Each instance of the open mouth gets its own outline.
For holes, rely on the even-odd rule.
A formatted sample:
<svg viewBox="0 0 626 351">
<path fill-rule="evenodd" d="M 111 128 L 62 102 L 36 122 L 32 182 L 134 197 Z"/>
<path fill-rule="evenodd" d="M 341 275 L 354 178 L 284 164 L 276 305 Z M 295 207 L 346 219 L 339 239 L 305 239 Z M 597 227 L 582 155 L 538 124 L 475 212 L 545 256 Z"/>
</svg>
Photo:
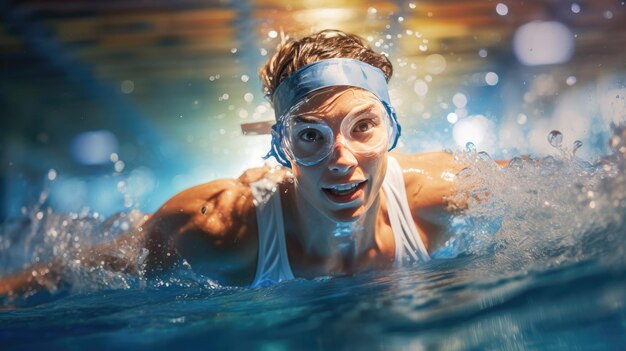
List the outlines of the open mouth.
<svg viewBox="0 0 626 351">
<path fill-rule="evenodd" d="M 325 194 L 332 200 L 336 202 L 348 202 L 353 200 L 357 198 L 361 193 L 366 184 L 367 181 L 363 181 L 353 182 L 342 184 L 338 184 L 322 188 Z"/>
</svg>

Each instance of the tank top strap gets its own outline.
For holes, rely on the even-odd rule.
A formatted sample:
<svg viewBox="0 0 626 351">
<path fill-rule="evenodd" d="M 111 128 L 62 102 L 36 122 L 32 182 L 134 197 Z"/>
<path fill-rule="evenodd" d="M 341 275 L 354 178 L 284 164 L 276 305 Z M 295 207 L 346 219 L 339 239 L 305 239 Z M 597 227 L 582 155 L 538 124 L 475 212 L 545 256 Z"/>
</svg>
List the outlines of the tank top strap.
<svg viewBox="0 0 626 351">
<path fill-rule="evenodd" d="M 396 250 L 394 265 L 399 266 L 412 263 L 429 261 L 430 257 L 423 242 L 413 219 L 406 193 L 406 188 L 401 167 L 395 158 L 389 156 L 386 175 L 382 187 L 387 200 L 388 214 L 393 232 Z"/>
<path fill-rule="evenodd" d="M 282 281 L 294 279 L 294 276 L 290 267 L 286 247 L 284 224 L 280 197 L 277 184 L 265 178 L 251 184 L 251 188 L 255 203 L 258 232 L 258 240 L 259 244 L 256 273 L 251 287 L 265 286 L 275 284 Z"/>
</svg>

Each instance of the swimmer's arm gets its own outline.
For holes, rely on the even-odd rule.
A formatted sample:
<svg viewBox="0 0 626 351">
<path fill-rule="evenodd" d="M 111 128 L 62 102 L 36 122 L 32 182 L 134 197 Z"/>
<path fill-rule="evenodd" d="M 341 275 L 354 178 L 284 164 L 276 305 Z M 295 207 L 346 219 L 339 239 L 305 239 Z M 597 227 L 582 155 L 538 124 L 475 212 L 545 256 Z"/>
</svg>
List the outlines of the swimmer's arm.
<svg viewBox="0 0 626 351">
<path fill-rule="evenodd" d="M 408 202 L 415 222 L 424 243 L 429 250 L 439 245 L 448 227 L 450 215 L 459 210 L 467 208 L 470 194 L 460 194 L 458 190 L 458 175 L 467 165 L 456 160 L 452 154 L 445 152 L 428 152 L 426 153 L 402 154 L 393 153 L 393 157 L 397 159 L 403 171 Z M 499 166 L 507 166 L 508 161 L 495 161 Z"/>
<path fill-rule="evenodd" d="M 142 233 L 136 230 L 130 233 L 119 236 L 112 242 L 94 246 L 76 255 L 72 260 L 79 261 L 81 266 L 102 268 L 109 271 L 138 274 L 137 251 L 132 249 L 142 246 L 145 239 Z M 66 266 L 61 259 L 55 259 L 49 262 L 32 265 L 19 272 L 0 278 L 0 296 L 24 296 L 43 290 L 54 292 L 66 279 Z"/>
<path fill-rule="evenodd" d="M 83 267 L 100 267 L 108 271 L 155 276 L 170 270 L 175 266 L 179 252 L 184 257 L 205 255 L 210 261 L 219 257 L 220 250 L 236 243 L 241 235 L 237 230 L 246 226 L 238 214 L 244 206 L 238 203 L 242 200 L 241 185 L 237 180 L 218 180 L 185 190 L 170 199 L 135 232 L 122 236 L 111 242 L 92 247 L 71 258 L 74 262 L 78 260 Z M 48 263 L 33 265 L 11 275 L 0 278 L 0 296 L 19 296 L 26 297 L 38 291 L 54 291 L 68 279 L 64 260 L 56 259 Z M 144 247 L 149 251 L 142 271 L 138 264 L 138 252 Z"/>
<path fill-rule="evenodd" d="M 425 153 L 403 154 L 393 154 L 400 164 L 402 169 L 406 187 L 407 197 L 411 208 L 414 212 L 432 208 L 444 208 L 448 207 L 451 196 L 455 193 L 456 187 L 456 176 L 461 170 L 465 168 L 465 165 L 455 160 L 453 156 L 449 153 L 443 152 L 429 152 Z"/>
<path fill-rule="evenodd" d="M 458 174 L 468 166 L 464 163 L 456 160 L 452 154 L 445 152 L 431 152 L 404 155 L 396 157 L 403 168 L 409 201 L 415 209 L 444 209 L 452 211 L 468 208 L 470 194 L 459 194 L 458 189 Z M 496 164 L 501 167 L 508 167 L 509 161 L 505 160 L 495 160 Z"/>
<path fill-rule="evenodd" d="M 251 193 L 241 182 L 235 179 L 221 179 L 187 189 L 177 194 L 167 201 L 153 216 L 147 223 L 149 242 L 148 270 L 154 273 L 164 272 L 173 268 L 179 256 L 186 259 L 194 266 L 195 262 L 201 261 L 206 265 L 218 260 L 224 252 L 234 247 L 245 237 L 246 231 L 250 226 L 250 209 L 253 209 Z"/>
<path fill-rule="evenodd" d="M 255 267 L 257 243 L 256 215 L 249 185 L 263 177 L 280 181 L 285 174 L 284 170 L 264 167 L 249 170 L 237 179 L 217 180 L 185 190 L 171 198 L 153 215 L 131 233 L 121 236 L 110 242 L 87 249 L 77 257 L 85 267 L 100 267 L 109 271 L 154 276 L 168 271 L 174 267 L 179 254 L 186 259 L 196 268 L 196 262 L 218 273 L 233 267 L 248 272 L 250 266 Z M 37 264 L 5 277 L 0 277 L 0 296 L 23 295 L 42 290 L 54 291 L 68 277 L 64 277 L 65 267 L 62 261 L 57 259 L 45 264 Z M 139 264 L 139 250 L 145 247 L 148 251 L 144 266 Z M 239 277 L 236 273 L 233 282 L 249 283 L 250 277 Z"/>
<path fill-rule="evenodd" d="M 0 296 L 5 296 L 22 295 L 41 290 L 46 290 L 55 291 L 61 280 L 61 275 L 60 262 L 55 261 L 47 264 L 40 264 L 32 266 L 20 272 L 1 278 L 0 279 Z"/>
<path fill-rule="evenodd" d="M 395 153 L 391 154 L 399 163 L 403 171 L 407 198 L 415 224 L 426 248 L 430 251 L 440 243 L 446 230 L 449 216 L 450 202 L 451 195 L 455 192 L 456 186 L 455 179 L 457 174 L 465 167 L 461 164 L 456 162 L 451 154 L 443 152 L 430 152 L 426 153 L 403 154 Z"/>
<path fill-rule="evenodd" d="M 153 272 L 161 272 L 172 268 L 178 256 L 184 258 L 196 272 L 217 279 L 220 283 L 237 285 L 250 283 L 254 275 L 258 244 L 256 213 L 250 184 L 263 178 L 279 182 L 284 178 L 286 171 L 281 168 L 262 167 L 248 170 L 237 179 L 225 179 L 217 180 L 188 189 L 174 196 L 161 207 L 148 222 L 146 226 L 149 234 L 149 250 L 148 269 Z"/>
</svg>

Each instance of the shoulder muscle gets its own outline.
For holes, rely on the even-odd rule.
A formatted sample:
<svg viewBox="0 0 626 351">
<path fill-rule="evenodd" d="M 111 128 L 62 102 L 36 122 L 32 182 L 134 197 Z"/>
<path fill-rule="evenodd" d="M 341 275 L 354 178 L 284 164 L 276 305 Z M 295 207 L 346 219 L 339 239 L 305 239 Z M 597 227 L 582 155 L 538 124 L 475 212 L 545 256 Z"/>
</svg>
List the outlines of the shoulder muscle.
<svg viewBox="0 0 626 351">
<path fill-rule="evenodd" d="M 463 169 L 463 165 L 454 160 L 453 155 L 445 152 L 431 152 L 429 153 L 401 154 L 394 154 L 403 169 L 408 198 L 412 206 L 419 208 L 424 208 L 436 206 L 443 206 L 447 205 L 447 198 L 451 196 L 456 189 L 455 177 Z"/>
<path fill-rule="evenodd" d="M 196 186 L 185 190 L 179 193 L 166 202 L 154 215 L 156 221 L 161 228 L 177 239 L 183 235 L 198 234 L 203 235 L 206 239 L 219 246 L 225 246 L 232 245 L 240 239 L 245 233 L 254 220 L 254 207 L 250 188 L 238 180 L 230 179 L 222 179 Z"/>
</svg>

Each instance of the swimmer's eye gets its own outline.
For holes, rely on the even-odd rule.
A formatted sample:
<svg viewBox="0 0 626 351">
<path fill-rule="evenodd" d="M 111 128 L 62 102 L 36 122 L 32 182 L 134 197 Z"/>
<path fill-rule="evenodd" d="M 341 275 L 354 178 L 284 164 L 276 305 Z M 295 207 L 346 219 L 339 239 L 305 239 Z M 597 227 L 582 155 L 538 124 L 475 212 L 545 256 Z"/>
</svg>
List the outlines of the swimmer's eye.
<svg viewBox="0 0 626 351">
<path fill-rule="evenodd" d="M 364 133 L 369 131 L 376 126 L 376 123 L 372 120 L 367 119 L 369 120 L 364 120 L 360 121 L 354 126 L 353 131 L 355 133 Z"/>
<path fill-rule="evenodd" d="M 314 142 L 319 141 L 324 139 L 322 134 L 318 131 L 314 129 L 309 128 L 302 131 L 298 134 L 298 138 L 303 141 L 308 142 Z"/>
</svg>

